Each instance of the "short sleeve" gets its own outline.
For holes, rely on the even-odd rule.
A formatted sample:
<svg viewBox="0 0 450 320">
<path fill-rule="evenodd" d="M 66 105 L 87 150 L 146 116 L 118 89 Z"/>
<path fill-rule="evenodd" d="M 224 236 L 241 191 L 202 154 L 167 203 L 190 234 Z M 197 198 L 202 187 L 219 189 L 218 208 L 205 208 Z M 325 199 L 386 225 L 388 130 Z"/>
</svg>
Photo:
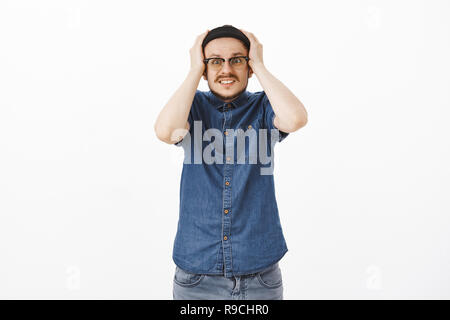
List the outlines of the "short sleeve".
<svg viewBox="0 0 450 320">
<path fill-rule="evenodd" d="M 275 127 L 274 122 L 275 114 L 268 98 L 266 94 L 264 93 L 263 103 L 264 111 L 265 114 L 264 117 L 265 124 L 267 129 L 270 131 L 273 129 L 278 130 L 279 134 L 279 137 L 278 142 L 280 142 L 286 138 L 289 134 L 289 133 L 284 132 Z"/>
<path fill-rule="evenodd" d="M 199 93 L 201 91 L 197 90 L 195 94 L 194 99 L 189 112 L 187 121 L 188 121 L 190 126 L 189 131 L 189 133 L 192 137 L 192 131 L 194 126 L 193 121 L 193 109 L 196 102 L 196 97 Z M 177 146 L 181 146 L 184 139 L 184 138 L 173 145 Z"/>
</svg>

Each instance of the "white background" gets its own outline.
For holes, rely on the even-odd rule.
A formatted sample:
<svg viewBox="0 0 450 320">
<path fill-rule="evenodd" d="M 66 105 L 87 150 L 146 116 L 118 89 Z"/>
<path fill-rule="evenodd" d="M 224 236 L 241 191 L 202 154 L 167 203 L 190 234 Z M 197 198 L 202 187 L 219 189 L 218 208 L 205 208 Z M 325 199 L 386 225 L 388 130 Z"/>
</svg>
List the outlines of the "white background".
<svg viewBox="0 0 450 320">
<path fill-rule="evenodd" d="M 449 144 L 450 72 L 450 2 L 446 0 L 420 1 L 342 1 L 252 1 L 230 2 L 190 1 L 0 1 L 0 298 L 79 299 L 171 299 L 174 265 L 171 256 L 178 218 L 179 186 L 184 150 L 158 141 L 152 128 L 158 113 L 186 77 L 190 63 L 189 52 L 198 34 L 226 23 L 254 33 L 264 47 L 264 61 L 267 69 L 291 89 L 307 108 L 309 124 L 276 145 L 275 180 L 280 217 L 289 250 L 281 262 L 286 299 L 347 299 L 450 298 L 450 148 Z M 251 92 L 262 90 L 255 75 L 247 88 Z M 209 90 L 203 78 L 198 89 Z"/>
</svg>

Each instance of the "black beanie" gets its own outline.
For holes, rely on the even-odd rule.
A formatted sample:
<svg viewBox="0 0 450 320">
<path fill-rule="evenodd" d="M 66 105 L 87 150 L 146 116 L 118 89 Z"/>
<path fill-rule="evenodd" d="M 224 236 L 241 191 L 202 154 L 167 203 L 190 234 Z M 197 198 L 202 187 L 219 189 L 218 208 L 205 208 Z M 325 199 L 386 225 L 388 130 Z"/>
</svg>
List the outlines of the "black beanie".
<svg viewBox="0 0 450 320">
<path fill-rule="evenodd" d="M 238 29 L 234 27 L 231 25 L 224 25 L 211 30 L 210 30 L 206 37 L 204 39 L 202 43 L 203 52 L 205 47 L 210 41 L 211 41 L 217 38 L 228 37 L 236 38 L 237 39 L 243 42 L 243 43 L 248 50 L 250 49 L 250 42 L 247 36 L 242 32 Z"/>
</svg>

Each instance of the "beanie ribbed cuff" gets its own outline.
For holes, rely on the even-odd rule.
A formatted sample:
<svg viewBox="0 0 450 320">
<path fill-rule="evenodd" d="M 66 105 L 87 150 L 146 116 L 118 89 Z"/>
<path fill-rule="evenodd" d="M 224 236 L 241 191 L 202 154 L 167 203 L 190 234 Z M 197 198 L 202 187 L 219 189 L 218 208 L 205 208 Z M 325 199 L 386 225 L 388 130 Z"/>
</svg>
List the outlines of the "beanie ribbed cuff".
<svg viewBox="0 0 450 320">
<path fill-rule="evenodd" d="M 238 29 L 234 27 L 231 25 L 223 25 L 225 26 L 218 27 L 209 31 L 207 35 L 204 39 L 202 43 L 202 45 L 203 51 L 208 42 L 218 38 L 227 37 L 231 37 L 240 40 L 245 46 L 249 51 L 250 47 L 250 42 L 247 36 L 242 32 Z"/>
</svg>

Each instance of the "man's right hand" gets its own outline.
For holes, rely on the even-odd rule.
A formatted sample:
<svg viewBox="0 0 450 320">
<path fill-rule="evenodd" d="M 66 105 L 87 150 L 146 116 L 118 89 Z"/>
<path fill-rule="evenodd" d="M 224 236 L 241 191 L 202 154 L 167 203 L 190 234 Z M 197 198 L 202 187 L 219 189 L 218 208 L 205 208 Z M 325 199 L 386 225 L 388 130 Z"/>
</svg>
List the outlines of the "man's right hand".
<svg viewBox="0 0 450 320">
<path fill-rule="evenodd" d="M 183 138 L 190 128 L 189 115 L 200 79 L 205 69 L 205 65 L 203 61 L 204 57 L 202 49 L 202 43 L 209 30 L 198 36 L 193 47 L 190 49 L 191 63 L 191 68 L 185 80 L 169 100 L 161 111 L 154 125 L 155 134 L 160 140 L 169 144 L 173 144 L 179 141 Z"/>
<path fill-rule="evenodd" d="M 196 40 L 193 46 L 190 50 L 191 64 L 191 69 L 201 71 L 201 73 L 203 73 L 205 69 L 205 65 L 203 61 L 204 60 L 204 56 L 202 50 L 202 43 L 207 34 L 208 34 L 209 30 L 206 31 L 198 36 L 197 36 Z"/>
</svg>

